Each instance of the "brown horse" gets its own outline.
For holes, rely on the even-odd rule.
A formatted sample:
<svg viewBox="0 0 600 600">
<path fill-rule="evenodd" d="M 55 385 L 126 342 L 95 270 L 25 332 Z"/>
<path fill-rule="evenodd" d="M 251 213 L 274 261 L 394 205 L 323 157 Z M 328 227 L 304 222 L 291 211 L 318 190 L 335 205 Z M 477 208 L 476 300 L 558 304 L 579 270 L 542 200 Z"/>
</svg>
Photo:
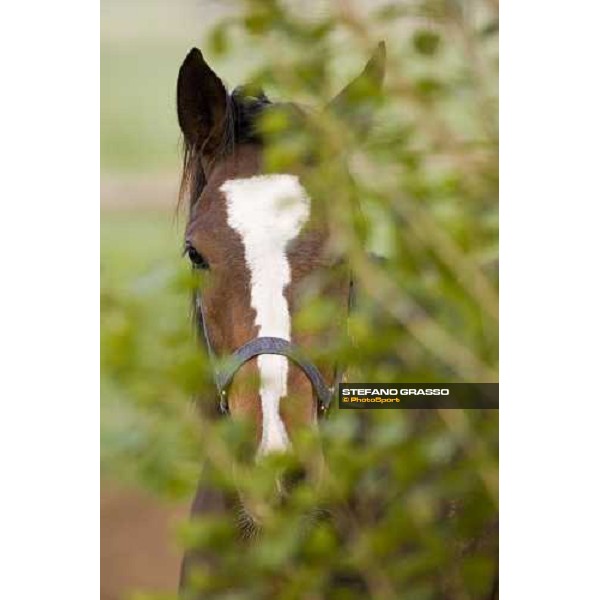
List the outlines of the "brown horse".
<svg viewBox="0 0 600 600">
<path fill-rule="evenodd" d="M 206 271 L 207 284 L 202 293 L 201 319 L 210 350 L 217 356 L 227 356 L 256 338 L 277 338 L 307 351 L 319 341 L 297 331 L 295 318 L 304 282 L 320 273 L 328 283 L 325 293 L 339 303 L 341 322 L 348 303 L 350 277 L 328 277 L 341 262 L 329 250 L 329 230 L 302 182 L 302 164 L 296 172 L 265 173 L 263 154 L 264 146 L 257 123 L 266 112 L 282 107 L 299 116 L 303 110 L 292 104 L 280 105 L 270 102 L 262 92 L 252 98 L 241 87 L 229 93 L 221 80 L 208 65 L 197 48 L 189 52 L 180 69 L 177 85 L 177 111 L 185 146 L 182 188 L 189 205 L 189 218 L 185 235 L 185 250 L 194 268 Z M 286 356 L 264 352 L 244 363 L 236 372 L 227 390 L 227 408 L 231 419 L 242 419 L 255 427 L 255 457 L 291 449 L 297 431 L 317 426 L 319 403 L 314 384 L 304 369 Z M 330 111 L 348 104 L 354 88 L 368 81 L 371 86 L 380 87 L 384 71 L 385 47 L 381 44 L 359 77 L 342 91 L 332 103 Z M 229 508 L 231 503 L 222 493 L 200 486 L 193 505 L 192 514 Z M 320 362 L 317 367 L 323 381 L 330 387 L 334 382 L 334 365 Z M 253 518 L 260 519 L 259 507 L 247 507 Z M 191 559 L 188 555 L 184 561 L 182 575 L 184 581 Z"/>
</svg>

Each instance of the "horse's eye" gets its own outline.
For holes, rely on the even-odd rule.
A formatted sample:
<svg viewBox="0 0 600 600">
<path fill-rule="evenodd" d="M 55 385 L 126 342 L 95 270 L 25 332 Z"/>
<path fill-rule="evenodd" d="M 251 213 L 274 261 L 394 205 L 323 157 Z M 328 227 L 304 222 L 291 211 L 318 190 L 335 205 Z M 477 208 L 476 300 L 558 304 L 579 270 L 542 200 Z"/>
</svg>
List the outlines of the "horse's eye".
<svg viewBox="0 0 600 600">
<path fill-rule="evenodd" d="M 185 249 L 192 264 L 194 269 L 208 269 L 209 267 L 208 263 L 204 258 L 193 246 L 190 245 Z"/>
</svg>

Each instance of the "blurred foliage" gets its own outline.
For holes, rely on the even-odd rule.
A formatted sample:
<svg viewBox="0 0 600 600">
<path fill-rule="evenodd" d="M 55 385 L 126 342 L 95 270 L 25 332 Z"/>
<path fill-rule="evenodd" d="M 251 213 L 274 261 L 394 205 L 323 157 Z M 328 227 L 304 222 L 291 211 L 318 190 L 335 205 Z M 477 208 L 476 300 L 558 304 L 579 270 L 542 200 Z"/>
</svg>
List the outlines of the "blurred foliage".
<svg viewBox="0 0 600 600">
<path fill-rule="evenodd" d="M 193 571 L 193 583 L 203 598 L 251 599 L 388 598 L 416 599 L 489 597 L 496 567 L 498 494 L 497 413 L 493 411 L 334 411 L 317 432 L 296 439 L 295 453 L 247 464 L 247 431 L 227 418 L 216 422 L 198 414 L 189 398 L 215 402 L 206 358 L 196 349 L 187 305 L 191 278 L 179 255 L 181 244 L 175 224 L 164 225 L 164 215 L 103 220 L 102 259 L 102 473 L 139 482 L 169 497 L 189 497 L 201 476 L 201 484 L 242 496 L 261 509 L 263 528 L 241 541 L 239 524 L 231 514 L 211 514 L 181 527 L 180 543 L 218 559 Z M 210 30 L 205 54 L 232 64 L 251 49 L 260 59 L 247 80 L 273 98 L 296 101 L 309 107 L 300 126 L 283 113 L 273 113 L 261 124 L 271 142 L 266 150 L 267 168 L 280 172 L 311 160 L 304 181 L 333 230 L 336 251 L 348 257 L 361 298 L 349 324 L 351 342 L 334 340 L 319 350 L 348 363 L 350 381 L 498 381 L 498 265 L 497 2 L 457 0 L 354 3 L 348 1 L 304 3 L 276 0 L 231 2 L 232 10 Z M 381 39 L 386 40 L 388 57 L 383 95 L 366 86 L 356 93 L 346 114 L 323 109 L 361 67 Z M 327 474 L 317 486 L 310 477 L 276 502 L 272 484 L 280 474 L 302 466 L 312 474 L 318 448 L 323 448 Z M 319 331 L 339 309 L 327 297 L 308 298 L 297 318 L 302 328 Z M 372 121 L 371 135 L 364 139 L 355 120 L 367 105 Z M 370 251 L 385 257 L 384 261 L 373 260 Z"/>
</svg>

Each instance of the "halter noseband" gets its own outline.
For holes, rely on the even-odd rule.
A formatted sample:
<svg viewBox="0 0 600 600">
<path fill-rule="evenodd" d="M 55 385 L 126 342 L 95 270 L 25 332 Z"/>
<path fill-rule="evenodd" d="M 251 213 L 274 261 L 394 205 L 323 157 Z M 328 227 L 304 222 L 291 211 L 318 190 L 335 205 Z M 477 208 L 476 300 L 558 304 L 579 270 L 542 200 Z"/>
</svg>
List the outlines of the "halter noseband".
<svg viewBox="0 0 600 600">
<path fill-rule="evenodd" d="M 343 375 L 343 368 L 335 367 L 334 381 L 332 385 L 328 386 L 318 368 L 302 352 L 299 348 L 286 339 L 275 337 L 258 337 L 251 340 L 237 349 L 225 360 L 220 369 L 208 332 L 201 294 L 197 290 L 195 299 L 198 324 L 198 332 L 203 338 L 211 364 L 215 385 L 218 393 L 219 409 L 222 414 L 229 414 L 228 399 L 228 391 L 235 375 L 244 364 L 253 358 L 262 355 L 278 355 L 285 356 L 300 368 L 308 378 L 316 395 L 318 403 L 318 415 L 323 415 L 329 409 Z M 354 285 L 351 279 L 349 288 L 348 309 L 352 308 L 354 301 Z"/>
</svg>

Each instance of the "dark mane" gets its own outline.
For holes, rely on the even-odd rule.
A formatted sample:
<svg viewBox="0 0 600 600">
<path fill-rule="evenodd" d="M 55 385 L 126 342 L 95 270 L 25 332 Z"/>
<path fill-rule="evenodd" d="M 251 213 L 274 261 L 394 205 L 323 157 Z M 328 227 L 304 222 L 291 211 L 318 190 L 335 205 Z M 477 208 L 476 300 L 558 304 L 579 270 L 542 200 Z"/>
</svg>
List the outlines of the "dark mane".
<svg viewBox="0 0 600 600">
<path fill-rule="evenodd" d="M 265 110 L 274 105 L 261 90 L 256 96 L 251 95 L 248 87 L 239 85 L 232 93 L 227 95 L 225 121 L 222 138 L 219 143 L 218 149 L 212 158 L 212 161 L 222 158 L 232 152 L 236 145 L 247 143 L 252 143 L 262 145 L 263 141 L 257 126 L 258 121 Z M 206 178 L 200 159 L 201 148 L 184 138 L 184 148 L 183 169 L 179 193 L 179 207 L 187 191 L 189 195 L 189 209 L 191 209 L 201 194 L 206 184 Z"/>
</svg>

